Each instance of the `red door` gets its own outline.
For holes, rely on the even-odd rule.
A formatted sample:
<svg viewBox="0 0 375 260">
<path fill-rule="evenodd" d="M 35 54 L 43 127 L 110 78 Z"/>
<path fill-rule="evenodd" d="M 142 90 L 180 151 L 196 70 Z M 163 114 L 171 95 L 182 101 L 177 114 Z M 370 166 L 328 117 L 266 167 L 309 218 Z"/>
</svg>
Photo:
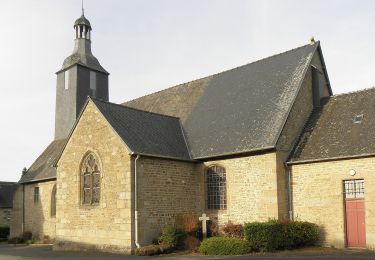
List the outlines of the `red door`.
<svg viewBox="0 0 375 260">
<path fill-rule="evenodd" d="M 355 190 L 355 194 L 351 194 L 355 196 L 351 196 L 347 193 L 345 194 L 350 196 L 347 196 L 345 200 L 346 216 L 346 230 L 347 246 L 350 247 L 362 248 L 366 248 L 366 240 L 365 221 L 365 217 L 364 196 L 364 192 L 359 192 Z M 357 186 L 358 184 L 356 183 L 352 186 Z"/>
</svg>

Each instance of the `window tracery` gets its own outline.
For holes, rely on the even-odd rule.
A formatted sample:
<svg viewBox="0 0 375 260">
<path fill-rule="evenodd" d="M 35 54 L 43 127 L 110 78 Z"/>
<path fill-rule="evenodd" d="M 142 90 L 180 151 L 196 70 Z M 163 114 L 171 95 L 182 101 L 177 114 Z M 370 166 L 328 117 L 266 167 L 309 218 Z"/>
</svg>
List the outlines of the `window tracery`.
<svg viewBox="0 0 375 260">
<path fill-rule="evenodd" d="M 100 200 L 100 184 L 101 174 L 98 161 L 96 157 L 93 153 L 89 153 L 84 159 L 82 163 L 81 170 L 81 201 L 83 205 L 92 205 L 99 204 Z"/>
</svg>

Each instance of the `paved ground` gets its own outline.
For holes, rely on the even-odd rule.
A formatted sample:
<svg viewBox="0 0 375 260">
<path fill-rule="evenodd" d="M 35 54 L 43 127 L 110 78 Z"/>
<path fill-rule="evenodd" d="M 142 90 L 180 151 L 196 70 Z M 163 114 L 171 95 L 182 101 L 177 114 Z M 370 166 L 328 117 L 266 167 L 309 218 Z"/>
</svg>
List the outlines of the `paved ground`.
<svg viewBox="0 0 375 260">
<path fill-rule="evenodd" d="M 140 257 L 115 255 L 100 253 L 59 252 L 52 251 L 52 247 L 47 245 L 34 245 L 30 246 L 22 245 L 13 246 L 15 245 L 0 244 L 0 260 L 24 260 L 55 259 L 60 260 L 71 259 L 88 260 L 103 259 L 108 260 L 117 259 L 134 260 L 132 259 L 143 260 L 141 259 L 172 260 L 203 259 L 207 260 L 222 259 L 248 259 L 252 260 L 281 259 L 304 260 L 318 260 L 322 259 L 327 260 L 353 260 L 351 259 L 366 260 L 375 259 L 375 252 L 356 250 L 348 250 L 322 249 L 316 248 L 294 251 L 287 251 L 271 254 L 258 254 L 242 256 L 221 257 L 221 256 L 210 257 L 194 255 L 182 255 L 174 254 L 166 256 Z"/>
</svg>

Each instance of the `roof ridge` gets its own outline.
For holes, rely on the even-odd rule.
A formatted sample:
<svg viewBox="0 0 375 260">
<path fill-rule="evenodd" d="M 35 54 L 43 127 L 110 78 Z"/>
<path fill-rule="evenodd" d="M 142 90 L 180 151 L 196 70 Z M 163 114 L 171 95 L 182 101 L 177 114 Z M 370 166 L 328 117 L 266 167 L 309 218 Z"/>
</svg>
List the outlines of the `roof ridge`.
<svg viewBox="0 0 375 260">
<path fill-rule="evenodd" d="M 132 101 L 156 94 L 161 92 L 175 88 L 188 84 L 205 79 L 216 75 L 221 73 L 215 73 L 217 74 L 214 74 L 206 76 L 196 79 L 188 81 L 183 83 L 178 83 L 180 84 L 175 85 L 159 90 L 155 92 L 150 93 L 136 98 L 123 102 L 122 104 L 125 104 Z M 223 71 L 222 73 L 227 71 Z M 230 70 L 226 70 L 228 71 Z"/>
<path fill-rule="evenodd" d="M 91 97 L 89 97 L 93 100 L 104 103 L 111 105 L 118 106 L 122 108 L 124 108 L 134 110 L 141 112 L 147 113 L 149 114 L 153 114 L 158 116 L 174 118 L 179 120 L 181 118 L 173 116 L 169 115 L 163 114 L 158 113 L 144 110 L 136 108 L 135 108 L 121 104 L 119 104 L 107 101 L 102 100 L 97 98 Z"/>
<path fill-rule="evenodd" d="M 261 59 L 257 60 L 229 69 L 225 70 L 206 76 L 202 77 L 182 83 L 169 87 L 163 89 L 152 93 L 148 94 L 129 100 L 122 103 L 123 104 L 139 99 L 158 93 L 175 88 L 198 81 L 221 74 L 239 69 L 249 65 L 258 63 L 277 56 L 289 53 L 296 50 L 306 47 L 310 45 L 320 45 L 320 41 L 316 41 L 314 44 L 308 43 L 310 44 L 305 44 L 305 45 L 290 49 L 286 51 L 271 55 Z"/>
<path fill-rule="evenodd" d="M 192 153 L 191 152 L 189 143 L 187 139 L 187 137 L 184 130 L 182 123 L 180 118 L 178 119 L 181 132 L 182 135 L 186 146 L 187 152 L 189 156 L 190 159 L 193 159 Z"/>
<path fill-rule="evenodd" d="M 370 90 L 375 90 L 375 86 L 371 86 L 373 87 L 364 88 L 364 89 L 355 90 L 347 92 L 334 95 L 328 98 L 334 98 L 343 96 L 347 95 L 354 94 L 367 91 Z"/>
</svg>

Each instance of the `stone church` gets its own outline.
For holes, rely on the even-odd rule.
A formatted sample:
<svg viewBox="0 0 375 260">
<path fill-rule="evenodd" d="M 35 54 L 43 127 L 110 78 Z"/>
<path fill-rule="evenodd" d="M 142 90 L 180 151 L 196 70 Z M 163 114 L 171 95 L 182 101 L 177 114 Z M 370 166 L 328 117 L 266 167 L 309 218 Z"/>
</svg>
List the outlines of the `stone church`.
<svg viewBox="0 0 375 260">
<path fill-rule="evenodd" d="M 73 54 L 66 58 L 57 74 L 55 129 L 55 138 L 21 177 L 14 195 L 11 235 L 16 237 L 25 231 L 31 231 L 34 238 L 53 238 L 55 250 L 96 250 L 129 253 L 136 247 L 149 244 L 165 225 L 173 223 L 182 214 L 200 215 L 205 213 L 216 223 L 223 225 L 229 221 L 236 223 L 274 219 L 306 220 L 318 224 L 322 231 L 322 242 L 325 246 L 375 248 L 375 154 L 375 88 L 339 95 L 333 95 L 320 44 L 314 41 L 304 46 L 223 72 L 179 85 L 120 104 L 109 103 L 108 73 L 91 52 L 91 24 L 83 15 L 74 23 L 75 43 Z"/>
</svg>

